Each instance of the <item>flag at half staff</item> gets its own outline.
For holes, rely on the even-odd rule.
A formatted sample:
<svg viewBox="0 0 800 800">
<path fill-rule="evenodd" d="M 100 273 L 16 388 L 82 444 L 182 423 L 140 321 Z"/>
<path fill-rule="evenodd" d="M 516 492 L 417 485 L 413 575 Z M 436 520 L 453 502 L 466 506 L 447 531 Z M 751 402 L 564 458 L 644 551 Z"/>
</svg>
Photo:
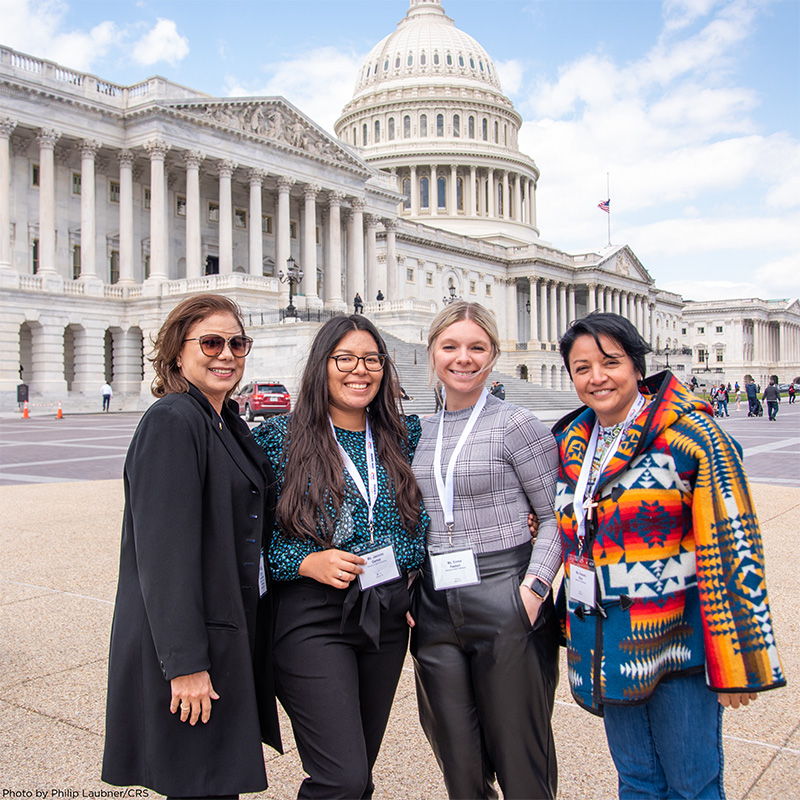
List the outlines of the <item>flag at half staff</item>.
<svg viewBox="0 0 800 800">
<path fill-rule="evenodd" d="M 602 210 L 607 213 L 610 213 L 610 199 L 606 199 L 608 200 L 602 201 L 598 204 L 598 208 Z"/>
</svg>

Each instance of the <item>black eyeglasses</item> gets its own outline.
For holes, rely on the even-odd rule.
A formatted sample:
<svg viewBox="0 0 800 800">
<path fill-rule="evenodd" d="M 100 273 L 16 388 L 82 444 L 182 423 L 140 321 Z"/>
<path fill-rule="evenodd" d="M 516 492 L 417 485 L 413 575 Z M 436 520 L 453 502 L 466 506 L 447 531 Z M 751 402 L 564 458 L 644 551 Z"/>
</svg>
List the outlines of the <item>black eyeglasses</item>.
<svg viewBox="0 0 800 800">
<path fill-rule="evenodd" d="M 248 355 L 252 347 L 253 339 L 243 335 L 237 335 L 227 339 L 219 335 L 212 334 L 209 334 L 198 337 L 184 339 L 184 342 L 191 341 L 198 341 L 203 354 L 209 357 L 215 357 L 221 355 L 227 342 L 233 356 L 237 358 L 242 358 Z"/>
<path fill-rule="evenodd" d="M 369 371 L 379 371 L 383 369 L 386 360 L 386 356 L 379 354 L 372 354 L 365 356 L 358 356 L 348 354 L 344 355 L 330 356 L 329 358 L 335 361 L 338 371 L 347 373 L 354 371 L 357 367 L 359 360 L 363 361 L 365 368 Z"/>
</svg>

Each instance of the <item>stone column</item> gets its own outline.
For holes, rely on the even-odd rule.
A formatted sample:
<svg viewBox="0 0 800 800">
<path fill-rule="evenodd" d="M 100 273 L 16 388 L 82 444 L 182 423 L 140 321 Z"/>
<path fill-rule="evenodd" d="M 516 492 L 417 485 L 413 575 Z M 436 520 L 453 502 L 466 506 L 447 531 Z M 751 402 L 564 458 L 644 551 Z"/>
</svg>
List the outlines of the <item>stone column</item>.
<svg viewBox="0 0 800 800">
<path fill-rule="evenodd" d="M 99 280 L 97 272 L 96 253 L 96 215 L 95 156 L 101 145 L 97 140 L 83 139 L 79 145 L 81 156 L 81 259 L 80 280 L 95 281 Z"/>
<path fill-rule="evenodd" d="M 377 215 L 371 214 L 367 214 L 365 218 L 367 228 L 366 243 L 367 241 L 366 260 L 367 283 L 366 290 L 369 296 L 364 298 L 366 302 L 374 301 L 379 289 L 386 288 L 379 285 L 376 236 L 376 229 L 380 223 L 380 219 Z"/>
<path fill-rule="evenodd" d="M 11 134 L 18 123 L 7 117 L 0 117 L 0 269 L 11 268 L 10 225 L 10 157 L 9 145 Z"/>
<path fill-rule="evenodd" d="M 536 182 L 531 180 L 531 189 L 530 193 L 531 207 L 531 223 L 533 227 L 538 227 L 537 220 L 536 197 Z"/>
<path fill-rule="evenodd" d="M 597 286 L 591 283 L 587 285 L 587 313 L 591 313 L 597 310 L 596 293 Z"/>
<path fill-rule="evenodd" d="M 548 285 L 546 280 L 542 280 L 540 292 L 541 303 L 540 316 L 541 335 L 540 338 L 542 342 L 550 342 L 549 325 L 548 298 Z"/>
<path fill-rule="evenodd" d="M 391 219 L 385 219 L 384 223 L 386 231 L 386 259 L 387 283 L 385 295 L 388 300 L 392 301 L 400 299 L 398 289 L 398 267 L 396 249 L 396 232 L 398 225 L 397 220 Z"/>
<path fill-rule="evenodd" d="M 341 213 L 341 206 L 344 199 L 343 193 L 336 191 L 328 191 L 329 223 L 328 229 L 329 241 L 329 257 L 325 277 L 325 303 L 341 305 L 343 301 L 341 288 L 342 282 Z"/>
<path fill-rule="evenodd" d="M 72 386 L 72 390 L 91 396 L 99 393 L 99 387 L 105 382 L 105 326 L 101 323 L 88 322 L 84 320 L 82 324 L 84 330 L 76 331 L 74 346 L 74 358 L 75 376 Z"/>
<path fill-rule="evenodd" d="M 510 344 L 515 347 L 518 339 L 518 316 L 517 293 L 516 279 L 512 278 L 507 280 L 506 297 L 507 331 L 507 338 Z"/>
<path fill-rule="evenodd" d="M 119 284 L 130 285 L 135 283 L 134 274 L 134 237 L 133 214 L 133 174 L 134 155 L 130 150 L 124 149 L 118 153 L 120 176 L 119 227 L 120 263 Z"/>
<path fill-rule="evenodd" d="M 114 357 L 114 376 L 113 387 L 117 394 L 139 393 L 142 377 L 143 358 L 141 333 L 138 328 L 117 332 L 113 337 Z"/>
<path fill-rule="evenodd" d="M 54 130 L 42 128 L 36 138 L 40 148 L 39 157 L 40 166 L 39 205 L 39 272 L 53 274 L 57 272 L 55 262 L 56 234 L 55 221 L 55 194 L 54 149 L 60 134 Z"/>
<path fill-rule="evenodd" d="M 469 215 L 473 217 L 478 216 L 478 199 L 477 176 L 477 168 L 473 164 L 470 168 L 469 190 L 467 194 L 469 201 Z"/>
<path fill-rule="evenodd" d="M 439 213 L 438 208 L 438 181 L 437 166 L 433 163 L 430 167 L 429 207 L 431 215 L 436 215 Z"/>
<path fill-rule="evenodd" d="M 204 159 L 204 154 L 198 151 L 189 151 L 184 154 L 184 163 L 186 171 L 186 192 L 186 278 L 191 279 L 200 278 L 204 273 L 204 266 L 202 262 L 201 219 L 199 176 L 200 165 Z"/>
<path fill-rule="evenodd" d="M 610 309 L 613 313 L 620 314 L 620 294 L 618 290 L 614 289 L 611 294 L 612 294 L 612 304 Z M 607 305 L 607 310 L 609 310 L 608 307 Z"/>
<path fill-rule="evenodd" d="M 147 280 L 153 283 L 158 283 L 168 280 L 168 254 L 165 183 L 165 158 L 170 146 L 158 138 L 147 142 L 144 147 L 150 157 L 151 169 L 150 247 L 150 276 Z"/>
<path fill-rule="evenodd" d="M 513 210 L 513 217 L 516 221 L 523 222 L 522 207 L 522 201 L 521 182 L 522 178 L 519 173 L 515 173 L 514 178 L 513 193 L 514 197 Z"/>
<path fill-rule="evenodd" d="M 317 293 L 317 277 L 316 202 L 320 187 L 313 184 L 307 184 L 303 189 L 303 234 L 302 267 L 304 271 L 304 276 L 302 282 L 302 289 L 306 299 L 306 307 L 317 304 L 319 300 Z"/>
<path fill-rule="evenodd" d="M 502 216 L 505 220 L 511 218 L 510 210 L 510 194 L 508 172 L 507 170 L 503 170 L 502 177 L 503 205 L 503 212 Z"/>
<path fill-rule="evenodd" d="M 524 179 L 523 191 L 524 193 L 524 222 L 529 225 L 531 224 L 531 206 L 530 183 L 529 179 Z"/>
<path fill-rule="evenodd" d="M 530 323 L 531 327 L 530 338 L 533 341 L 539 341 L 539 326 L 538 322 L 539 318 L 539 301 L 538 282 L 536 278 L 532 276 L 529 278 L 530 288 L 530 294 L 531 316 Z"/>
<path fill-rule="evenodd" d="M 276 273 L 287 268 L 286 264 L 290 254 L 290 190 L 295 180 L 286 176 L 279 176 L 277 179 L 278 193 L 275 246 L 275 257 Z M 316 273 L 312 279 L 316 282 Z"/>
<path fill-rule="evenodd" d="M 46 402 L 56 402 L 67 397 L 67 383 L 64 377 L 64 320 L 42 321 L 40 327 L 32 327 L 32 362 L 34 366 L 34 374 L 32 379 L 28 381 L 32 393 L 45 395 Z M 41 188 L 41 171 L 40 173 L 40 190 Z"/>
<path fill-rule="evenodd" d="M 250 219 L 249 234 L 249 262 L 248 271 L 250 275 L 263 276 L 263 242 L 262 219 L 262 185 L 267 173 L 259 169 L 250 169 L 248 173 L 249 189 L 249 215 Z"/>
<path fill-rule="evenodd" d="M 577 318 L 576 306 L 575 285 L 569 285 L 568 290 L 568 316 L 565 322 L 564 328 L 565 332 L 569 327 Z"/>
<path fill-rule="evenodd" d="M 493 167 L 488 169 L 487 184 L 487 190 L 486 194 L 488 199 L 486 211 L 486 215 L 491 218 L 496 217 L 496 192 Z"/>
<path fill-rule="evenodd" d="M 351 212 L 348 220 L 347 237 L 347 303 L 351 302 L 357 292 L 365 301 L 369 299 L 366 295 L 366 291 L 364 267 L 364 210 L 366 203 L 365 199 L 361 197 L 356 197 L 351 200 Z"/>
<path fill-rule="evenodd" d="M 558 337 L 560 338 L 565 332 L 568 324 L 567 303 L 567 288 L 565 284 L 559 284 L 558 288 L 559 298 L 559 310 L 560 322 L 558 330 Z"/>
<path fill-rule="evenodd" d="M 217 166 L 219 181 L 219 269 L 221 275 L 233 273 L 233 215 L 231 178 L 236 165 L 232 160 L 222 159 Z"/>
<path fill-rule="evenodd" d="M 450 170 L 450 203 L 449 214 L 455 217 L 458 213 L 458 203 L 457 180 L 457 165 L 451 165 Z M 462 201 L 464 200 L 462 191 Z"/>
<path fill-rule="evenodd" d="M 410 207 L 411 215 L 415 217 L 419 215 L 419 182 L 417 174 L 416 165 L 412 165 L 410 168 Z"/>
<path fill-rule="evenodd" d="M 558 301 L 557 296 L 558 290 L 556 281 L 549 282 L 549 291 L 550 295 L 549 299 L 550 319 L 550 341 L 553 342 L 557 341 L 559 336 L 557 318 L 558 320 Z"/>
</svg>

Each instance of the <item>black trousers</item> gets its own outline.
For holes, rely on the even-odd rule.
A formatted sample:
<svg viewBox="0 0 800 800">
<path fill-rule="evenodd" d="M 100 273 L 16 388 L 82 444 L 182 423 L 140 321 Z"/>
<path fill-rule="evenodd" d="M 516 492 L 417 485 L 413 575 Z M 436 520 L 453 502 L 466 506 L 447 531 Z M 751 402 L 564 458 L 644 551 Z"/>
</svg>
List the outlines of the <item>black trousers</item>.
<svg viewBox="0 0 800 800">
<path fill-rule="evenodd" d="M 420 720 L 442 771 L 450 799 L 463 800 L 498 797 L 493 785 L 495 774 L 506 800 L 556 797 L 557 767 L 551 719 L 558 676 L 558 628 L 552 597 L 548 597 L 534 628 L 530 624 L 518 590 L 529 562 L 531 546 L 527 544 L 509 550 L 479 555 L 480 585 L 440 591 L 434 590 L 429 569 L 424 568 L 414 605 L 417 624 L 411 635 L 411 649 L 415 664 Z"/>
<path fill-rule="evenodd" d="M 343 609 L 347 592 L 305 578 L 276 585 L 277 605 L 274 646 L 273 650 L 278 698 L 289 716 L 303 766 L 308 775 L 299 788 L 298 798 L 323 798 L 327 800 L 355 800 L 373 797 L 372 770 L 380 748 L 407 650 L 408 630 L 405 614 L 409 607 L 408 579 L 402 578 L 372 589 L 371 602 L 380 606 L 378 647 L 362 626 L 364 595 L 359 595 L 353 608 L 343 622 Z"/>
</svg>

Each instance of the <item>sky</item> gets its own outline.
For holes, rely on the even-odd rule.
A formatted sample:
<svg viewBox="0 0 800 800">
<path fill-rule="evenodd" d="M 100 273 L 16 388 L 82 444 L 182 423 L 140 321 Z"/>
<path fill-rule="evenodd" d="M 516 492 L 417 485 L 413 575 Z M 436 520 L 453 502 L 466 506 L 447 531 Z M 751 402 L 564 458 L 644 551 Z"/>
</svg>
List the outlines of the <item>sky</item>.
<svg viewBox="0 0 800 800">
<path fill-rule="evenodd" d="M 519 145 L 540 168 L 537 211 L 541 238 L 568 252 L 598 251 L 608 244 L 608 217 L 596 204 L 611 197 L 611 243 L 630 245 L 659 287 L 695 300 L 752 297 L 776 299 L 800 297 L 800 0 L 443 0 L 445 10 L 459 28 L 477 39 L 493 58 L 504 90 L 523 118 Z M 127 0 L 0 0 L 0 44 L 119 84 L 132 85 L 154 74 L 215 96 L 282 95 L 329 132 L 353 92 L 357 72 L 370 49 L 393 30 L 409 6 L 406 0 Z"/>
</svg>

